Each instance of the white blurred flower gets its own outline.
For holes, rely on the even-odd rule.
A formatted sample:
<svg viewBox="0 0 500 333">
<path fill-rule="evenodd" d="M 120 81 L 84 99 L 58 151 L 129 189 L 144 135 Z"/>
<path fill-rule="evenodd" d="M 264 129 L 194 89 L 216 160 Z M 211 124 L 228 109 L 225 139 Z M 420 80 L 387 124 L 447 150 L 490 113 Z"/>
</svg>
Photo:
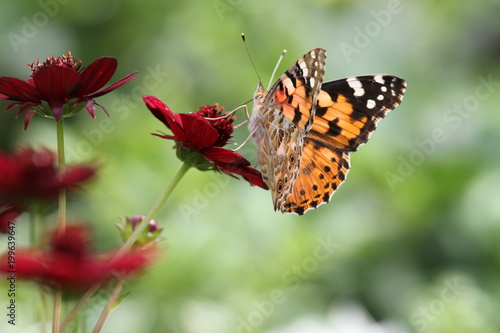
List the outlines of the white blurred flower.
<svg viewBox="0 0 500 333">
<path fill-rule="evenodd" d="M 181 315 L 184 331 L 188 333 L 210 333 L 229 332 L 232 318 L 230 311 L 223 305 L 217 303 L 206 301 L 192 300 L 187 302 L 186 302 L 182 308 Z"/>
<path fill-rule="evenodd" d="M 362 306 L 355 302 L 349 301 L 335 304 L 325 318 L 315 315 L 310 315 L 301 317 L 285 327 L 266 332 L 267 333 L 403 333 L 407 332 L 401 324 L 390 322 L 377 323 L 373 319 Z"/>
</svg>

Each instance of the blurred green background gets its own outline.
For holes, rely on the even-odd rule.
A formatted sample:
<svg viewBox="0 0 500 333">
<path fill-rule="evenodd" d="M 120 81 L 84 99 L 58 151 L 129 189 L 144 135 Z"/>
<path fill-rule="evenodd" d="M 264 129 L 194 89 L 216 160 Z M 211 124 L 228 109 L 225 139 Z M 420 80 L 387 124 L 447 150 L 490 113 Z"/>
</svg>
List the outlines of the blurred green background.
<svg viewBox="0 0 500 333">
<path fill-rule="evenodd" d="M 3 1 L 0 12 L 0 75 L 28 78 L 30 62 L 70 51 L 86 65 L 102 55 L 117 57 L 119 64 L 114 81 L 137 69 L 140 77 L 97 101 L 110 111 L 111 130 L 104 125 L 109 119 L 98 109 L 95 121 L 84 111 L 66 122 L 67 155 L 72 162 L 95 161 L 102 166 L 99 176 L 69 208 L 69 218 L 91 222 L 96 236 L 95 249 L 104 250 L 119 246 L 120 239 L 114 225 L 120 217 L 146 213 L 180 166 L 170 143 L 149 134 L 165 128 L 147 110 L 140 96 L 151 93 L 166 102 L 174 112 L 195 112 L 199 106 L 218 102 L 230 110 L 251 99 L 258 80 L 239 36 L 244 31 L 254 61 L 265 85 L 283 48 L 289 50 L 278 72 L 282 72 L 299 57 L 316 46 L 328 49 L 326 81 L 359 74 L 390 73 L 406 79 L 409 86 L 402 104 L 382 121 L 368 143 L 352 156 L 349 178 L 329 204 L 299 217 L 273 212 L 270 193 L 214 172 L 190 170 L 156 218 L 164 229 L 161 259 L 144 275 L 126 286 L 131 295 L 110 315 L 103 332 L 177 332 L 181 333 L 256 332 L 500 332 L 500 172 L 499 165 L 500 129 L 500 1 L 415 1 L 407 0 L 311 1 L 217 0 L 203 1 L 75 0 Z M 0 149 L 9 151 L 20 145 L 55 146 L 55 123 L 36 116 L 25 133 L 13 110 L 0 114 Z M 18 323 L 15 328 L 0 320 L 0 330 L 12 332 L 39 332 L 34 315 L 31 283 L 18 285 Z M 105 296 L 86 307 L 90 330 L 104 304 Z M 256 163 L 255 147 L 250 143 L 241 152 Z M 235 134 L 235 142 L 242 143 L 249 133 L 244 127 Z M 19 246 L 25 242 L 26 224 L 18 226 Z M 6 305 L 6 292 L 0 292 L 0 301 Z M 0 100 L 2 110 L 10 103 Z"/>
</svg>

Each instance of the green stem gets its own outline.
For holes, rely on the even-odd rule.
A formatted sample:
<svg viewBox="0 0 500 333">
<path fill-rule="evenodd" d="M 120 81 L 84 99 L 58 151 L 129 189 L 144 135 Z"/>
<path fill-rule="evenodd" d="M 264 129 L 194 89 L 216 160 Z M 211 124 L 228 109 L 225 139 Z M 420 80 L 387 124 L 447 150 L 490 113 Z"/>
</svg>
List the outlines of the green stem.
<svg viewBox="0 0 500 333">
<path fill-rule="evenodd" d="M 93 331 L 93 333 L 99 333 L 101 330 L 103 325 L 109 314 L 110 313 L 113 306 L 115 304 L 122 289 L 125 281 L 125 277 L 119 277 L 118 280 L 117 284 L 114 289 L 104 309 L 103 310 Z"/>
<path fill-rule="evenodd" d="M 191 166 L 185 162 L 167 187 L 165 191 L 161 196 L 155 203 L 146 216 L 136 228 L 132 234 L 122 246 L 116 253 L 110 262 L 112 263 L 120 259 L 132 246 L 152 219 L 164 204 L 180 181 L 185 174 Z"/>
<path fill-rule="evenodd" d="M 62 290 L 61 288 L 57 288 L 55 292 L 53 310 L 52 332 L 53 333 L 58 333 L 60 332 L 59 327 L 60 318 L 61 310 L 60 312 L 61 307 L 62 297 Z"/>
<path fill-rule="evenodd" d="M 65 158 L 64 135 L 64 127 L 63 118 L 60 121 L 56 123 L 57 135 L 58 166 L 59 172 L 64 172 L 66 167 Z M 58 232 L 61 233 L 65 231 L 66 223 L 66 191 L 62 190 L 59 195 L 59 204 L 58 227 Z"/>
<path fill-rule="evenodd" d="M 81 298 L 78 302 L 71 310 L 67 315 L 61 324 L 60 329 L 61 332 L 63 332 L 72 319 L 75 317 L 78 312 L 85 304 L 88 299 L 98 290 L 101 285 L 102 284 L 96 284 L 87 290 L 86 292 Z"/>
<path fill-rule="evenodd" d="M 191 167 L 188 163 L 184 163 L 171 181 L 162 195 L 155 203 L 146 216 L 136 228 L 128 239 L 116 253 L 111 260 L 110 264 L 118 260 L 129 250 L 140 235 L 143 229 L 148 225 L 151 220 L 160 209 L 169 197 L 182 178 Z M 98 283 L 90 288 L 82 297 L 75 306 L 68 314 L 60 326 L 60 331 L 62 332 L 80 309 L 81 309 L 88 299 L 98 290 L 102 283 Z"/>
<path fill-rule="evenodd" d="M 33 210 L 32 213 L 30 215 L 30 222 L 31 222 L 29 226 L 29 237 L 30 245 L 32 246 L 36 246 L 37 240 L 38 239 L 36 235 L 36 226 L 38 217 L 34 215 L 36 215 L 36 214 Z"/>
<path fill-rule="evenodd" d="M 38 320 L 40 321 L 41 325 L 41 333 L 45 333 L 46 323 L 48 318 L 47 303 L 47 298 L 46 300 L 47 293 L 43 286 L 38 286 L 39 293 L 38 294 L 39 297 L 38 302 L 39 313 L 38 316 L 39 316 Z"/>
<path fill-rule="evenodd" d="M 66 165 L 65 162 L 64 133 L 64 124 L 62 118 L 59 122 L 56 122 L 57 148 L 58 156 L 57 154 L 58 167 L 58 171 L 61 173 L 65 172 Z M 53 313 L 52 332 L 54 333 L 59 333 L 61 313 L 62 291 L 59 287 L 55 292 L 54 297 Z M 65 231 L 66 225 L 66 191 L 62 190 L 59 194 L 59 200 L 58 223 L 57 230 L 60 235 Z"/>
</svg>

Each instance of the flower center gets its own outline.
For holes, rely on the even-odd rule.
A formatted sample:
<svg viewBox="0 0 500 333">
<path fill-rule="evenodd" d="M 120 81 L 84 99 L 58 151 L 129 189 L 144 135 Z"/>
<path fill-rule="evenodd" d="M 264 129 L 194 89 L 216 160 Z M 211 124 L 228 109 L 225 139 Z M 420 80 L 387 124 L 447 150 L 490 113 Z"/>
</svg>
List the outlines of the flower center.
<svg viewBox="0 0 500 333">
<path fill-rule="evenodd" d="M 46 58 L 46 60 L 42 63 L 39 59 L 30 64 L 27 65 L 31 67 L 31 77 L 41 68 L 45 66 L 54 65 L 59 66 L 68 67 L 76 71 L 80 69 L 81 64 L 81 60 L 77 59 L 72 56 L 71 52 L 68 52 L 67 54 L 60 57 L 56 57 L 52 55 Z"/>
<path fill-rule="evenodd" d="M 236 117 L 234 116 L 227 118 L 227 113 L 223 113 L 223 107 L 219 108 L 219 105 L 212 106 L 206 105 L 208 106 L 201 106 L 199 111 L 195 114 L 203 118 L 208 118 L 210 125 L 216 129 L 219 135 L 218 140 L 213 145 L 223 147 L 231 137 L 233 132 L 234 128 L 232 124 Z"/>
</svg>

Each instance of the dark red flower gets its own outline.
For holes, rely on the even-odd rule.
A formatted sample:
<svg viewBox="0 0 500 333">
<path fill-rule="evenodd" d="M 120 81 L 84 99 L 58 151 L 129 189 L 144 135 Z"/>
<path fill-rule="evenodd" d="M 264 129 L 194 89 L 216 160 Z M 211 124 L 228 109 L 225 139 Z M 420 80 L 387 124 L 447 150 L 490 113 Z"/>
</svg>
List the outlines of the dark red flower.
<svg viewBox="0 0 500 333">
<path fill-rule="evenodd" d="M 77 188 L 80 183 L 91 178 L 95 174 L 96 170 L 94 167 L 78 165 L 74 166 L 70 166 L 62 173 L 56 168 L 56 158 L 54 153 L 47 149 L 41 149 L 37 151 L 29 148 L 18 151 L 16 155 L 12 155 L 0 152 L 0 206 L 4 206 L 16 207 L 17 210 L 23 210 L 30 202 L 37 201 L 48 202 L 57 198 L 58 194 L 63 190 L 71 190 Z"/>
<path fill-rule="evenodd" d="M 8 207 L 0 207 L 0 233 L 8 233 L 9 231 L 9 227 L 11 227 L 11 223 L 14 223 L 16 219 L 22 212 L 22 210 L 20 210 L 15 207 L 11 207 L 7 206 Z"/>
<path fill-rule="evenodd" d="M 112 260 L 115 251 L 100 254 L 92 252 L 90 248 L 90 234 L 84 226 L 67 226 L 63 235 L 55 231 L 49 243 L 50 250 L 32 249 L 18 249 L 15 254 L 15 258 L 9 259 L 8 253 L 4 254 L 0 264 L 0 273 L 7 274 L 7 270 L 16 271 L 16 278 L 34 280 L 51 286 L 77 290 L 84 290 L 98 283 L 103 282 L 119 274 L 125 277 L 138 272 L 146 268 L 156 256 L 154 248 L 142 249 L 134 248 L 119 259 Z"/>
<path fill-rule="evenodd" d="M 81 68 L 80 61 L 76 59 L 69 53 L 59 58 L 51 56 L 42 63 L 38 60 L 30 65 L 32 70 L 31 77 L 26 81 L 11 77 L 0 77 L 0 98 L 15 101 L 6 108 L 6 111 L 17 105 L 21 106 L 16 118 L 26 110 L 24 128 L 26 129 L 35 112 L 47 117 L 52 117 L 58 122 L 64 117 L 68 117 L 78 112 L 85 102 L 85 108 L 94 119 L 95 105 L 98 105 L 109 115 L 105 108 L 95 102 L 94 98 L 104 95 L 114 90 L 135 77 L 133 72 L 106 88 L 100 89 L 112 78 L 117 66 L 117 59 L 110 57 L 101 57 L 85 68 Z"/>
<path fill-rule="evenodd" d="M 174 140 L 177 145 L 177 154 L 180 159 L 187 162 L 201 170 L 214 169 L 232 176 L 240 175 L 252 185 L 267 189 L 260 172 L 250 167 L 250 162 L 234 151 L 223 148 L 231 137 L 233 130 L 232 119 L 228 119 L 221 111 L 218 106 L 202 106 L 197 113 L 172 113 L 168 106 L 154 96 L 144 96 L 143 98 L 147 106 L 154 116 L 162 122 L 171 130 L 173 135 L 165 135 L 153 134 L 163 138 Z"/>
</svg>

